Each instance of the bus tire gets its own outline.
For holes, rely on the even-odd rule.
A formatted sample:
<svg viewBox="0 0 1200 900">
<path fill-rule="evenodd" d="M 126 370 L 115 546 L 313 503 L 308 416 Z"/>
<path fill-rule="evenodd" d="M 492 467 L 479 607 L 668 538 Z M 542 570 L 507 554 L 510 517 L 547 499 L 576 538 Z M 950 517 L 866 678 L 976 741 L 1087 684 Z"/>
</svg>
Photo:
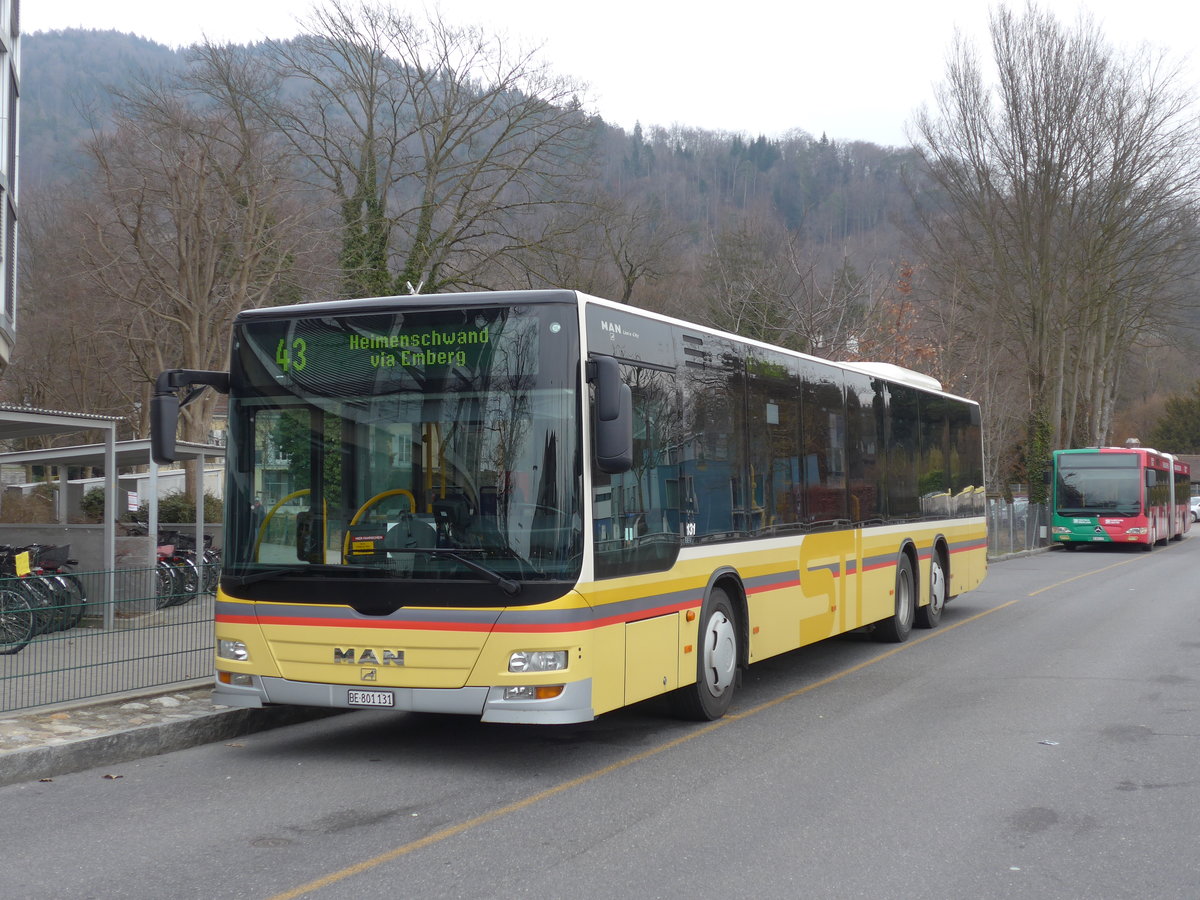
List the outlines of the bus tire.
<svg viewBox="0 0 1200 900">
<path fill-rule="evenodd" d="M 713 587 L 702 608 L 697 644 L 697 675 L 695 683 L 681 688 L 670 695 L 672 710 L 679 717 L 691 720 L 706 721 L 722 718 L 730 706 L 737 682 L 739 658 L 738 622 L 734 606 L 726 591 L 720 587 Z"/>
<path fill-rule="evenodd" d="M 935 548 L 932 554 L 930 562 L 930 576 L 928 590 L 928 603 L 923 606 L 917 607 L 915 611 L 915 624 L 919 627 L 929 629 L 935 628 L 939 624 L 947 598 L 947 585 L 945 569 L 940 551 Z"/>
<path fill-rule="evenodd" d="M 901 553 L 896 568 L 896 585 L 894 593 L 895 609 L 892 616 L 876 623 L 871 633 L 873 638 L 879 642 L 898 643 L 906 640 L 913 626 L 915 610 L 915 582 L 911 561 L 906 553 Z"/>
</svg>

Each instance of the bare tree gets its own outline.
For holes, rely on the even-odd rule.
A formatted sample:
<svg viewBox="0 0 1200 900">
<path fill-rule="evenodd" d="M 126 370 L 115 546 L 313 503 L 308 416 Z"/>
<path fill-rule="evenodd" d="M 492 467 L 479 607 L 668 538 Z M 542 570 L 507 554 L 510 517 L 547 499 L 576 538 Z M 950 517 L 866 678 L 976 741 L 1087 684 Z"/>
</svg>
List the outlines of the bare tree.
<svg viewBox="0 0 1200 900">
<path fill-rule="evenodd" d="M 96 133 L 87 147 L 95 162 L 98 200 L 85 214 L 90 237 L 81 244 L 82 261 L 100 298 L 128 310 L 125 339 L 144 386 L 164 367 L 225 368 L 231 319 L 240 309 L 268 304 L 291 260 L 300 233 L 294 225 L 307 214 L 300 204 L 288 205 L 289 184 L 285 162 L 261 128 L 240 112 L 239 98 L 247 90 L 237 69 L 215 70 L 203 60 L 195 81 L 145 82 L 121 96 L 112 129 Z M 207 440 L 213 399 L 189 406 L 182 434 L 188 440 Z"/>
<path fill-rule="evenodd" d="M 923 110 L 915 120 L 915 137 L 935 189 L 921 195 L 924 259 L 941 286 L 965 305 L 979 340 L 1008 346 L 1024 378 L 1027 416 L 1048 423 L 1052 447 L 1107 440 L 1123 365 L 1135 348 L 1172 331 L 1171 314 L 1179 306 L 1195 249 L 1187 223 L 1197 182 L 1196 125 L 1188 97 L 1177 89 L 1179 72 L 1147 52 L 1126 59 L 1106 45 L 1098 28 L 1086 16 L 1071 30 L 1031 3 L 1021 17 L 1003 7 L 992 14 L 990 29 L 996 84 L 987 84 L 982 63 L 961 35 L 957 40 L 934 111 Z"/>
<path fill-rule="evenodd" d="M 868 338 L 863 331 L 871 325 L 887 330 L 876 313 L 888 286 L 871 268 L 860 274 L 846 257 L 834 269 L 800 244 L 799 238 L 779 225 L 756 219 L 742 222 L 737 229 L 714 236 L 705 267 L 705 287 L 713 305 L 710 316 L 715 326 L 746 336 L 832 359 L 847 359 L 859 357 L 859 344 Z"/>
<path fill-rule="evenodd" d="M 609 202 L 598 202 L 594 205 L 599 212 L 607 260 L 617 275 L 618 290 L 617 297 L 621 302 L 630 303 L 639 284 L 651 284 L 665 276 L 678 253 L 688 229 L 670 218 L 660 198 L 627 192 L 623 195 L 610 198 Z"/>
<path fill-rule="evenodd" d="M 712 325 L 743 336 L 774 344 L 789 344 L 793 323 L 790 302 L 797 289 L 797 277 L 786 262 L 789 236 L 783 228 L 760 220 L 739 222 L 739 226 L 710 236 L 711 246 L 704 266 L 706 291 L 711 305 L 708 316 Z"/>
<path fill-rule="evenodd" d="M 278 89 L 274 101 L 261 107 L 313 171 L 318 186 L 332 194 L 341 212 L 343 291 L 353 296 L 484 286 L 489 275 L 520 255 L 551 219 L 544 208 L 572 200 L 569 189 L 584 168 L 590 119 L 579 109 L 577 85 L 552 75 L 533 52 L 513 51 L 478 29 L 452 27 L 435 14 L 423 23 L 387 7 L 334 0 L 312 14 L 305 36 L 271 44 Z"/>
<path fill-rule="evenodd" d="M 78 248 L 88 235 L 80 226 L 91 203 L 76 192 L 66 192 L 61 196 L 39 194 L 32 197 L 22 208 L 22 262 L 20 274 L 21 334 L 12 362 L 5 372 L 4 393 L 6 400 L 47 409 L 80 410 L 99 415 L 129 416 L 142 393 L 126 378 L 127 340 L 115 341 L 108 336 L 124 329 L 120 314 L 113 304 L 96 302 L 93 287 L 79 259 Z"/>
</svg>

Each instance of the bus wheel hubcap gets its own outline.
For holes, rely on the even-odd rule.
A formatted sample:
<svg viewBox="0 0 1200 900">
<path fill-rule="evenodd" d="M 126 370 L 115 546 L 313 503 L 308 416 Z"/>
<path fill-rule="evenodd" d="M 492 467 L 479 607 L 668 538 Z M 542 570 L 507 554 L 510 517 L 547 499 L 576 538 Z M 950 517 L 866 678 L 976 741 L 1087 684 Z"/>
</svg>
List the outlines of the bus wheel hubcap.
<svg viewBox="0 0 1200 900">
<path fill-rule="evenodd" d="M 707 686 L 712 696 L 721 696 L 733 682 L 736 665 L 736 638 L 732 622 L 723 612 L 717 611 L 710 619 L 706 628 L 703 660 Z"/>
</svg>

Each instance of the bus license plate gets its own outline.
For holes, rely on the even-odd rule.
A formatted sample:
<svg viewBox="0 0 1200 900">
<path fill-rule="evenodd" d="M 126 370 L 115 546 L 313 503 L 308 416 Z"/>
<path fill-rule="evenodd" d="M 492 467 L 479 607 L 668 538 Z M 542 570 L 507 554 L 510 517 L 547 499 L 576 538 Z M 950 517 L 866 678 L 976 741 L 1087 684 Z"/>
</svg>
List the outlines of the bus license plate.
<svg viewBox="0 0 1200 900">
<path fill-rule="evenodd" d="M 376 691 L 348 690 L 348 703 L 352 706 L 383 707 L 394 708 L 394 694 L 389 691 Z"/>
</svg>

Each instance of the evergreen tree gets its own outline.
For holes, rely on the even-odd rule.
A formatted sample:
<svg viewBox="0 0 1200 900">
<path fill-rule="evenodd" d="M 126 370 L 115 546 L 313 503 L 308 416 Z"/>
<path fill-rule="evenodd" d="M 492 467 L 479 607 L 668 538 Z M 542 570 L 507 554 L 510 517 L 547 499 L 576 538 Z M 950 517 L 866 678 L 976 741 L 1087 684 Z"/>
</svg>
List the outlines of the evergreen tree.
<svg viewBox="0 0 1200 900">
<path fill-rule="evenodd" d="M 1200 453 L 1200 381 L 1193 388 L 1190 394 L 1172 396 L 1166 401 L 1164 413 L 1149 435 L 1150 445 L 1164 452 L 1193 454 Z"/>
</svg>

